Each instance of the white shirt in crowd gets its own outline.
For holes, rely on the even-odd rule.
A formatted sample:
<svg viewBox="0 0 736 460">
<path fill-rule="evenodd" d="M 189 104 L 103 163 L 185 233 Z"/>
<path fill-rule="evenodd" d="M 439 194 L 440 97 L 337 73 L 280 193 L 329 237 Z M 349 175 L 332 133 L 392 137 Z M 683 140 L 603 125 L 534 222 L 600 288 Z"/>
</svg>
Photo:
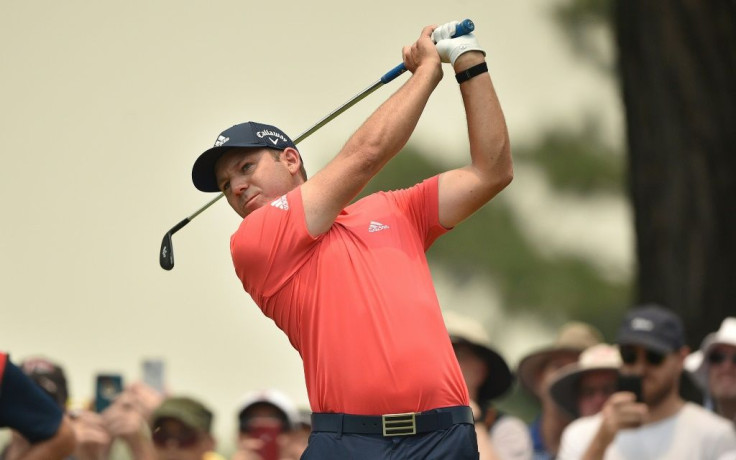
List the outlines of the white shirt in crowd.
<svg viewBox="0 0 736 460">
<path fill-rule="evenodd" d="M 693 403 L 686 403 L 675 415 L 657 422 L 644 425 L 636 429 L 621 430 L 605 452 L 604 460 L 720 460 L 724 454 L 736 449 L 736 430 L 732 422 L 714 414 Z M 581 459 L 602 423 L 601 413 L 595 415 L 578 419 L 573 422 L 564 430 L 557 460 L 576 460 Z"/>
<path fill-rule="evenodd" d="M 490 430 L 490 436 L 494 451 L 500 460 L 531 460 L 533 453 L 533 447 L 528 427 L 522 420 L 516 417 L 506 414 L 498 418 Z"/>
</svg>

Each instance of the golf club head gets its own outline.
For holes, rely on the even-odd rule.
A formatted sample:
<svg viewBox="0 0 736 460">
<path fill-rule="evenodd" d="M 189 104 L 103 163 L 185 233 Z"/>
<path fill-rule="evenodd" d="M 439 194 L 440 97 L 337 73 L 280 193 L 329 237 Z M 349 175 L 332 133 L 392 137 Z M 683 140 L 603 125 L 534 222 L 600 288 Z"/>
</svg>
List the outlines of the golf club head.
<svg viewBox="0 0 736 460">
<path fill-rule="evenodd" d="M 172 240 L 172 232 L 167 232 L 164 236 L 162 241 L 160 250 L 159 255 L 159 259 L 160 265 L 163 269 L 167 270 L 171 270 L 174 266 L 174 260 Z"/>
<path fill-rule="evenodd" d="M 159 258 L 160 266 L 167 271 L 172 269 L 174 266 L 174 261 L 172 237 L 174 233 L 175 233 L 186 225 L 191 221 L 190 217 L 184 219 L 166 233 L 163 238 L 159 254 Z M 215 202 L 217 198 L 208 204 L 208 206 Z"/>
</svg>

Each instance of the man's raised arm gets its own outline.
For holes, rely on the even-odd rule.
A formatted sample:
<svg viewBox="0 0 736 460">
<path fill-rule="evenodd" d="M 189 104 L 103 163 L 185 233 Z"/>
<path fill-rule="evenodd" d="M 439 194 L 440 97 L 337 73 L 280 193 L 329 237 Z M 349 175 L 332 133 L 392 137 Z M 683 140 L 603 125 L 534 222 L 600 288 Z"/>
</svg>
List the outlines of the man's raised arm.
<svg viewBox="0 0 736 460">
<path fill-rule="evenodd" d="M 452 62 L 460 88 L 466 113 L 470 151 L 470 165 L 443 173 L 439 181 L 439 218 L 442 225 L 449 228 L 454 226 L 475 212 L 510 183 L 513 177 L 513 170 L 508 132 L 502 110 L 489 75 L 485 61 L 485 54 L 478 45 L 475 36 L 471 34 L 455 38 L 449 38 L 451 32 L 454 28 L 454 23 L 448 23 L 438 28 L 433 35 L 437 43 L 437 48 L 444 62 Z"/>
<path fill-rule="evenodd" d="M 406 83 L 374 112 L 350 138 L 334 159 L 301 187 L 308 229 L 311 234 L 316 236 L 328 230 L 337 216 L 390 159 L 402 149 L 412 134 L 430 96 L 442 77 L 441 60 L 430 36 L 435 26 L 428 26 L 423 29 L 419 38 L 414 44 L 403 48 L 403 62 L 412 75 Z"/>
</svg>

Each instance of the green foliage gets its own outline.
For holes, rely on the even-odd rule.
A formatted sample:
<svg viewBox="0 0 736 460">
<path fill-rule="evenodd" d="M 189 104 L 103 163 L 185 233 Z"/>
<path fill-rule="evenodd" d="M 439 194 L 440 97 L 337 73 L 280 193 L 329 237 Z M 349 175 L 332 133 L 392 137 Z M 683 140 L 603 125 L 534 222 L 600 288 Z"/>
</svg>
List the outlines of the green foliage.
<svg viewBox="0 0 736 460">
<path fill-rule="evenodd" d="M 590 24 L 607 25 L 611 23 L 613 19 L 613 0 L 568 0 L 565 2 L 557 3 L 554 9 L 555 18 L 560 22 L 563 27 L 579 27 L 580 24 Z"/>
<path fill-rule="evenodd" d="M 569 0 L 562 2 L 556 2 L 552 10 L 552 16 L 560 26 L 561 30 L 566 34 L 570 45 L 575 52 L 605 72 L 612 74 L 612 61 L 596 44 L 595 36 L 597 32 L 611 33 L 613 21 L 613 0 Z"/>
<path fill-rule="evenodd" d="M 624 190 L 624 153 L 615 151 L 603 143 L 598 135 L 599 129 L 594 123 L 589 123 L 578 133 L 561 130 L 550 130 L 542 138 L 538 145 L 527 147 L 514 147 L 516 161 L 529 161 L 542 168 L 554 186 L 563 191 L 585 194 L 600 191 L 622 194 Z"/>
</svg>

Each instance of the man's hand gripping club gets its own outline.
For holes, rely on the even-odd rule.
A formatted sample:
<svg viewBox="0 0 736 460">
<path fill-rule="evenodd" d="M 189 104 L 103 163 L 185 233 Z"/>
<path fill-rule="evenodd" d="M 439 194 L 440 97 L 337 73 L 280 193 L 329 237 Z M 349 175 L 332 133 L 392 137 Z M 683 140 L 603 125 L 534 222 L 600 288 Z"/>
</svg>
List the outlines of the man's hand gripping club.
<svg viewBox="0 0 736 460">
<path fill-rule="evenodd" d="M 474 34 L 470 33 L 452 38 L 455 32 L 459 23 L 458 21 L 452 21 L 435 28 L 431 35 L 432 40 L 436 43 L 436 48 L 443 63 L 450 63 L 454 66 L 455 62 L 460 55 L 470 51 L 480 51 L 485 57 L 486 53 L 480 46 Z"/>
</svg>

